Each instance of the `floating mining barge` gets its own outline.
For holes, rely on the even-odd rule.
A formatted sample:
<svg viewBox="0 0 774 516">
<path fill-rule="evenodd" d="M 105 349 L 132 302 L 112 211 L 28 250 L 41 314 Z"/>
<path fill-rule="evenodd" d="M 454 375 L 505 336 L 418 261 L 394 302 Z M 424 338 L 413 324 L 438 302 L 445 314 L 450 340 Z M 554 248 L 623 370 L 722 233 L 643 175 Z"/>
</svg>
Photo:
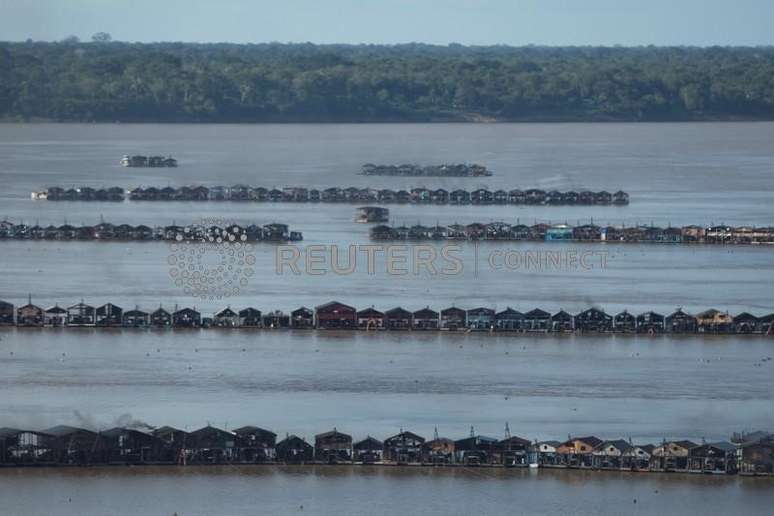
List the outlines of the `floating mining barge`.
<svg viewBox="0 0 774 516">
<path fill-rule="evenodd" d="M 15 224 L 3 220 L 0 224 L 0 240 L 45 240 L 68 241 L 161 241 L 194 243 L 265 242 L 281 242 L 300 241 L 303 237 L 301 232 L 289 230 L 288 225 L 275 223 L 260 226 L 255 224 L 244 226 L 233 224 L 221 227 L 216 225 L 193 225 L 181 226 L 175 225 L 151 227 L 145 225 L 113 224 L 103 222 L 93 226 L 75 226 L 68 224 L 57 226 L 50 225 L 45 227 L 37 225 Z"/>
<path fill-rule="evenodd" d="M 615 242 L 681 244 L 724 244 L 728 245 L 759 244 L 774 244 L 774 227 L 757 227 L 749 226 L 735 227 L 720 225 L 703 227 L 694 225 L 679 227 L 633 226 L 629 227 L 599 226 L 592 223 L 576 226 L 565 224 L 554 225 L 543 223 L 534 224 L 530 226 L 518 223 L 514 225 L 502 222 L 426 226 L 420 225 L 395 227 L 387 225 L 374 226 L 369 233 L 373 240 L 386 241 L 428 241 L 469 240 L 559 242 Z"/>
<path fill-rule="evenodd" d="M 537 189 L 490 190 L 483 188 L 472 190 L 459 189 L 450 191 L 445 189 L 414 188 L 402 190 L 348 187 L 349 188 L 332 187 L 324 189 L 311 189 L 303 187 L 266 188 L 241 185 L 227 186 L 150 187 L 127 190 L 120 187 L 100 188 L 83 187 L 71 188 L 52 187 L 46 190 L 30 193 L 33 200 L 70 201 L 122 201 L 127 198 L 133 201 L 232 201 L 310 203 L 373 203 L 458 205 L 598 206 L 624 206 L 629 204 L 629 194 L 620 190 L 614 193 L 603 191 L 548 191 Z"/>
<path fill-rule="evenodd" d="M 447 164 L 427 166 L 422 166 L 413 164 L 391 165 L 379 165 L 368 163 L 362 166 L 361 171 L 361 175 L 378 176 L 400 176 L 423 177 L 485 177 L 492 176 L 492 172 L 484 166 L 476 164 Z"/>
<path fill-rule="evenodd" d="M 124 167 L 140 167 L 163 168 L 163 167 L 172 168 L 177 167 L 178 163 L 176 159 L 170 156 L 164 157 L 165 156 L 124 155 L 120 161 L 120 164 Z"/>
<path fill-rule="evenodd" d="M 412 466 L 557 468 L 646 472 L 675 472 L 722 475 L 769 476 L 773 475 L 774 435 L 764 432 L 734 435 L 727 441 L 697 443 L 689 440 L 663 440 L 657 444 L 634 443 L 629 439 L 604 439 L 596 436 L 568 437 L 563 441 L 538 441 L 512 435 L 506 423 L 503 437 L 497 438 L 477 434 L 472 426 L 468 436 L 456 439 L 441 437 L 436 429 L 431 439 L 405 430 L 381 440 L 368 436 L 356 442 L 350 434 L 334 429 L 315 435 L 313 441 L 290 434 L 277 442 L 277 433 L 251 425 L 230 430 L 208 426 L 189 432 L 169 426 L 133 428 L 117 427 L 99 431 L 62 425 L 42 430 L 0 428 L 0 466 L 174 465 L 275 464 Z"/>
<path fill-rule="evenodd" d="M 137 307 L 126 311 L 112 302 L 96 307 L 82 301 L 66 308 L 55 305 L 46 309 L 34 304 L 30 296 L 25 305 L 16 308 L 10 302 L 0 301 L 0 326 L 37 327 L 213 328 L 391 331 L 419 331 L 540 333 L 647 334 L 700 334 L 733 335 L 745 334 L 774 335 L 774 313 L 760 317 L 744 312 L 734 316 L 716 309 L 709 309 L 694 315 L 679 309 L 667 316 L 651 311 L 636 315 L 625 310 L 613 316 L 598 308 L 591 308 L 574 315 L 562 310 L 553 314 L 538 308 L 525 312 L 509 308 L 499 311 L 486 307 L 466 309 L 453 306 L 437 311 L 427 307 L 412 312 L 399 306 L 382 312 L 372 307 L 360 309 L 333 300 L 312 309 L 302 306 L 288 313 L 278 310 L 265 312 L 253 307 L 234 309 L 228 306 L 206 318 L 194 307 L 178 307 L 168 310 L 160 306 L 152 311 L 144 311 Z"/>
</svg>

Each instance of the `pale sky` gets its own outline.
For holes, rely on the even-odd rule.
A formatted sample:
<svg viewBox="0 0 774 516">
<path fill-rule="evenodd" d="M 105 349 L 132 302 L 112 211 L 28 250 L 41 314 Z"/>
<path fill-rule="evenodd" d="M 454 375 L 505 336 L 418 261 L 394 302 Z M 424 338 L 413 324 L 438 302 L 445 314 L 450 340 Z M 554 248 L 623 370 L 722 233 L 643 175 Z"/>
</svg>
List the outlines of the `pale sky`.
<svg viewBox="0 0 774 516">
<path fill-rule="evenodd" d="M 88 41 L 94 32 L 104 31 L 121 41 L 282 42 L 349 43 L 403 43 L 407 42 L 522 45 L 531 44 L 554 45 L 774 45 L 774 0 L 271 0 L 0 0 L 0 41 L 58 40 L 72 34 Z"/>
</svg>

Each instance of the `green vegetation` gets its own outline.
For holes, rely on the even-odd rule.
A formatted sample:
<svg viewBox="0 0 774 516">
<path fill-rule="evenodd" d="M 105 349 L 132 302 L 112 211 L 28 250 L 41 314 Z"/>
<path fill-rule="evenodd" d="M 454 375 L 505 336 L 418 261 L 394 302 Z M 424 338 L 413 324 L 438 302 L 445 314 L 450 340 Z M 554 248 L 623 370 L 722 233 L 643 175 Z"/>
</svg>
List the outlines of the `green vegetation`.
<svg viewBox="0 0 774 516">
<path fill-rule="evenodd" d="M 644 121 L 774 119 L 774 48 L 692 48 L 492 47 L 437 46 L 418 44 L 391 46 L 357 45 L 267 44 L 252 45 L 168 43 L 144 44 L 109 42 L 109 36 L 101 36 L 86 44 L 73 39 L 57 43 L 0 43 L 0 118 L 10 120 L 111 121 L 191 121 L 212 122 L 540 120 L 553 121 L 640 120 Z"/>
</svg>

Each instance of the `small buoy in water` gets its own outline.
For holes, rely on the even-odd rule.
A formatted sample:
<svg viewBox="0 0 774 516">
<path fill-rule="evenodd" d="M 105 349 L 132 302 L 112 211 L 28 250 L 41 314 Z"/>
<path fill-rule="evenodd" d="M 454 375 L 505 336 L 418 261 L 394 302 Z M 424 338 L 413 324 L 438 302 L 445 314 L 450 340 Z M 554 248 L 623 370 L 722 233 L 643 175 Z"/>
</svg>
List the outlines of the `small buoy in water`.
<svg viewBox="0 0 774 516">
<path fill-rule="evenodd" d="M 633 502 L 635 505 L 637 503 L 637 499 L 634 499 Z"/>
</svg>

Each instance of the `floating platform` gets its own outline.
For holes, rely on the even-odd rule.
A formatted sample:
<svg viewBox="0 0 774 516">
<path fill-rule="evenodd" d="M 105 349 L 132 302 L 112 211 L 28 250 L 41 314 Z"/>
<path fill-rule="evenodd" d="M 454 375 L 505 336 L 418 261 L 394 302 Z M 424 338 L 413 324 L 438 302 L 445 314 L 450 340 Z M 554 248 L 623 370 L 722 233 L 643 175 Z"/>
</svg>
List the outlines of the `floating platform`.
<svg viewBox="0 0 774 516">
<path fill-rule="evenodd" d="M 83 187 L 71 188 L 52 187 L 46 190 L 31 193 L 31 199 L 57 201 L 122 201 L 127 197 L 133 201 L 221 201 L 311 203 L 356 203 L 403 204 L 466 205 L 592 206 L 625 206 L 629 204 L 629 194 L 620 190 L 613 193 L 606 191 L 565 191 L 533 189 L 490 190 L 483 188 L 472 190 L 457 189 L 451 191 L 444 189 L 413 188 L 401 190 L 349 187 L 345 188 L 333 187 L 322 189 L 313 189 L 302 187 L 269 188 L 240 185 L 227 186 L 142 187 L 126 190 L 120 187 L 100 188 Z"/>
<path fill-rule="evenodd" d="M 440 177 L 460 178 L 458 177 L 485 177 L 492 176 L 492 172 L 484 166 L 476 164 L 445 164 L 439 165 L 423 166 L 412 164 L 390 165 L 379 165 L 368 163 L 362 166 L 361 171 L 361 175 L 376 176 Z"/>
<path fill-rule="evenodd" d="M 383 223 L 389 221 L 389 209 L 383 207 L 365 206 L 356 209 L 355 222 L 362 223 Z"/>
<path fill-rule="evenodd" d="M 668 315 L 650 311 L 635 315 L 626 310 L 611 315 L 599 308 L 590 308 L 575 314 L 560 310 L 554 313 L 537 308 L 524 312 L 509 307 L 499 311 L 486 307 L 467 309 L 452 306 L 437 311 L 427 307 L 414 311 L 398 307 L 383 311 L 371 307 L 359 309 L 334 300 L 313 308 L 300 307 L 288 313 L 277 309 L 266 312 L 254 307 L 232 308 L 228 306 L 208 316 L 192 307 L 177 307 L 168 311 L 159 305 L 149 312 L 136 307 L 127 311 L 112 302 L 95 307 L 82 301 L 67 308 L 56 305 L 47 309 L 34 305 L 30 296 L 25 305 L 17 308 L 11 303 L 0 301 L 0 326 L 48 326 L 148 328 L 219 328 L 280 330 L 287 329 L 327 331 L 331 330 L 375 332 L 386 331 L 500 333 L 509 335 L 528 334 L 638 334 L 652 336 L 663 334 L 750 335 L 774 335 L 774 313 L 758 316 L 745 312 L 735 315 L 715 309 L 706 310 L 694 315 L 679 309 Z"/>
<path fill-rule="evenodd" d="M 558 441 L 539 441 L 512 435 L 507 424 L 501 438 L 478 435 L 472 426 L 469 435 L 455 439 L 441 437 L 436 430 L 433 436 L 426 438 L 414 432 L 402 430 L 381 440 L 369 436 L 359 440 L 335 428 L 318 434 L 311 441 L 288 433 L 279 442 L 277 433 L 254 425 L 243 426 L 232 430 L 209 425 L 189 432 L 170 426 L 153 427 L 149 425 L 98 429 L 60 425 L 44 429 L 0 428 L 0 467 L 132 465 L 164 465 L 191 466 L 264 464 L 401 466 L 428 467 L 549 468 L 663 473 L 668 472 L 727 475 L 738 474 L 772 475 L 772 465 L 768 458 L 774 451 L 774 435 L 765 432 L 763 436 L 740 441 L 695 442 L 685 439 L 651 444 L 637 443 L 619 438 L 605 439 L 590 435 Z"/>
<path fill-rule="evenodd" d="M 178 166 L 178 161 L 170 156 L 164 157 L 165 156 L 124 155 L 120 161 L 120 164 L 124 167 L 139 167 L 162 168 L 173 168 Z"/>
<path fill-rule="evenodd" d="M 620 242 L 633 243 L 691 244 L 738 245 L 774 244 L 774 227 L 761 227 L 747 226 L 735 227 L 719 225 L 705 227 L 694 225 L 679 227 L 635 226 L 599 226 L 592 223 L 576 226 L 565 224 L 554 225 L 543 223 L 531 225 L 492 222 L 480 223 L 427 226 L 415 225 L 410 227 L 381 225 L 372 228 L 370 234 L 372 239 L 382 241 L 453 241 L 457 240 L 480 241 L 528 241 L 539 242 L 614 243 Z"/>
<path fill-rule="evenodd" d="M 195 224 L 184 226 L 173 225 L 152 227 L 145 225 L 138 225 L 102 223 L 92 226 L 87 225 L 77 226 L 66 224 L 59 226 L 50 225 L 45 227 L 37 225 L 15 224 L 5 221 L 0 221 L 0 240 L 40 240 L 73 241 L 152 241 L 220 243 L 224 241 L 247 242 L 283 242 L 300 241 L 304 238 L 301 232 L 291 231 L 286 224 L 274 224 L 241 226 L 236 224 L 224 226 Z"/>
</svg>

